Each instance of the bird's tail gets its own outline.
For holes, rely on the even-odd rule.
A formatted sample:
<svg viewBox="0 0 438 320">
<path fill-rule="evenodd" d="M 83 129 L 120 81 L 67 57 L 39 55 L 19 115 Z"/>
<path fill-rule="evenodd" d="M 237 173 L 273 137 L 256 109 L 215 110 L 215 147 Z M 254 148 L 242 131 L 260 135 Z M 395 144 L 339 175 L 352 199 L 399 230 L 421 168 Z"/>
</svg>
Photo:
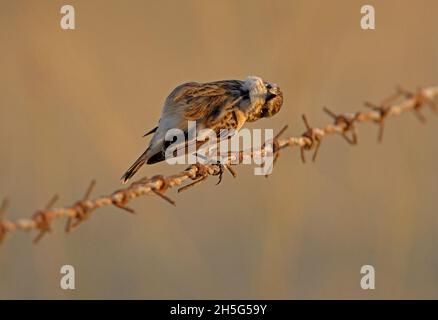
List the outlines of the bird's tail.
<svg viewBox="0 0 438 320">
<path fill-rule="evenodd" d="M 133 177 L 135 174 L 147 160 L 146 152 L 149 150 L 146 150 L 131 166 L 124 174 L 121 178 L 121 182 L 125 184 L 126 183 L 127 183 L 129 179 Z"/>
</svg>

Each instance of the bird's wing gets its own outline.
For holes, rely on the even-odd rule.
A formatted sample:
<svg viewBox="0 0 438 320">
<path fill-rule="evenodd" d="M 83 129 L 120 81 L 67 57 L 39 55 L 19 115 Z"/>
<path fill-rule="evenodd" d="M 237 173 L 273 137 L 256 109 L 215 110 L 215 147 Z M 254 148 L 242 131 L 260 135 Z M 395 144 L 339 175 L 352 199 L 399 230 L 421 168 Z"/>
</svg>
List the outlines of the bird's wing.
<svg viewBox="0 0 438 320">
<path fill-rule="evenodd" d="M 208 128 L 215 129 L 217 125 L 220 127 L 222 123 L 230 112 L 239 108 L 240 104 L 245 98 L 241 90 L 242 86 L 241 81 L 235 80 L 230 80 L 226 81 L 219 81 L 205 84 L 189 83 L 176 88 L 174 92 L 168 97 L 165 113 L 180 113 L 184 121 L 197 121 L 199 128 Z M 249 99 L 248 95 L 246 98 Z"/>
<path fill-rule="evenodd" d="M 166 131 L 173 128 L 177 128 L 183 130 L 188 138 L 195 136 L 189 132 L 188 121 L 196 121 L 196 128 L 198 135 L 200 130 L 209 128 L 216 132 L 217 138 L 222 139 L 229 136 L 222 129 L 229 129 L 239 130 L 246 120 L 244 114 L 240 109 L 241 104 L 249 103 L 249 96 L 245 96 L 242 92 L 242 85 L 241 81 L 235 80 L 221 81 L 204 84 L 192 83 L 183 84 L 175 89 L 166 100 L 158 131 L 157 133 Z M 194 143 L 198 146 L 194 139 L 187 139 L 184 144 L 177 146 L 173 146 L 178 150 Z"/>
</svg>

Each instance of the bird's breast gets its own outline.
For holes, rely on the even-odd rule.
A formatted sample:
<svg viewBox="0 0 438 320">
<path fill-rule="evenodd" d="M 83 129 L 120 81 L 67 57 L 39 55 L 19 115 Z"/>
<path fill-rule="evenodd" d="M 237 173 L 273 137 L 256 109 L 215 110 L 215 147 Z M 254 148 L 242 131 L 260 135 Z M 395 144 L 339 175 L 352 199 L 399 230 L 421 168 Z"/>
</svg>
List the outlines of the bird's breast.
<svg viewBox="0 0 438 320">
<path fill-rule="evenodd" d="M 238 130 L 242 127 L 246 120 L 246 118 L 245 113 L 238 109 L 229 112 L 215 125 L 216 129 L 225 129 L 232 130 L 230 129 Z"/>
</svg>

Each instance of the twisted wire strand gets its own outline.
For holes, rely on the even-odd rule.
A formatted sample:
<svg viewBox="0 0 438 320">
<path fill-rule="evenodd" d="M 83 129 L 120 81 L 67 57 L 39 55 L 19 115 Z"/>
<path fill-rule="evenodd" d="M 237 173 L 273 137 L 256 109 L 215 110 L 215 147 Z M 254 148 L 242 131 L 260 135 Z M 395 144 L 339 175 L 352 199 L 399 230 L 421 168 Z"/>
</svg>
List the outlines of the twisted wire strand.
<svg viewBox="0 0 438 320">
<path fill-rule="evenodd" d="M 174 201 L 165 194 L 168 190 L 190 181 L 190 183 L 179 188 L 179 192 L 184 191 L 205 180 L 210 176 L 219 176 L 219 183 L 224 171 L 228 171 L 236 178 L 236 173 L 232 166 L 241 162 L 245 156 L 253 157 L 264 155 L 270 152 L 274 155 L 274 165 L 280 154 L 280 151 L 288 147 L 299 147 L 302 161 L 306 162 L 306 152 L 313 151 L 312 159 L 315 161 L 322 142 L 326 136 L 337 134 L 342 136 L 350 145 L 358 144 L 357 123 L 376 123 L 379 128 L 378 141 L 381 142 L 383 138 L 384 126 L 388 118 L 412 111 L 421 122 L 427 122 L 421 110 L 428 106 L 434 113 L 438 113 L 438 85 L 419 89 L 415 92 L 411 92 L 399 87 L 395 93 L 378 105 L 366 101 L 365 106 L 370 110 L 351 113 L 337 114 L 327 108 L 323 110 L 334 120 L 323 127 L 312 127 L 304 114 L 303 119 L 306 130 L 301 136 L 281 137 L 287 127 L 286 125 L 274 138 L 271 142 L 262 146 L 259 150 L 241 151 L 230 155 L 230 162 L 223 165 L 217 164 L 193 164 L 183 171 L 169 176 L 157 175 L 150 178 L 143 178 L 122 189 L 117 190 L 110 194 L 91 199 L 91 195 L 96 182 L 92 181 L 82 198 L 70 206 L 53 208 L 58 196 L 54 196 L 42 210 L 38 210 L 29 218 L 24 218 L 13 221 L 4 218 L 9 204 L 6 198 L 0 207 L 0 242 L 4 240 L 7 235 L 19 231 L 39 231 L 33 242 L 38 242 L 46 233 L 52 230 L 52 221 L 61 218 L 67 218 L 65 231 L 69 232 L 87 219 L 100 208 L 112 205 L 129 213 L 136 213 L 133 209 L 126 205 L 134 199 L 146 195 L 155 195 L 175 206 Z"/>
</svg>

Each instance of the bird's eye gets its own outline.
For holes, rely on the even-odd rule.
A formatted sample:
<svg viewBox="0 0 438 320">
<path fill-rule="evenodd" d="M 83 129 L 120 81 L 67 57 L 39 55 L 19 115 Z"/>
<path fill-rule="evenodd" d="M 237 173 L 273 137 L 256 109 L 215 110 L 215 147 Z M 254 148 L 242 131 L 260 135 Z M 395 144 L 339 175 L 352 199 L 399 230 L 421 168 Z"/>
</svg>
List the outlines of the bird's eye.
<svg viewBox="0 0 438 320">
<path fill-rule="evenodd" d="M 266 87 L 268 90 L 272 88 L 271 84 L 267 83 L 266 86 Z"/>
</svg>

